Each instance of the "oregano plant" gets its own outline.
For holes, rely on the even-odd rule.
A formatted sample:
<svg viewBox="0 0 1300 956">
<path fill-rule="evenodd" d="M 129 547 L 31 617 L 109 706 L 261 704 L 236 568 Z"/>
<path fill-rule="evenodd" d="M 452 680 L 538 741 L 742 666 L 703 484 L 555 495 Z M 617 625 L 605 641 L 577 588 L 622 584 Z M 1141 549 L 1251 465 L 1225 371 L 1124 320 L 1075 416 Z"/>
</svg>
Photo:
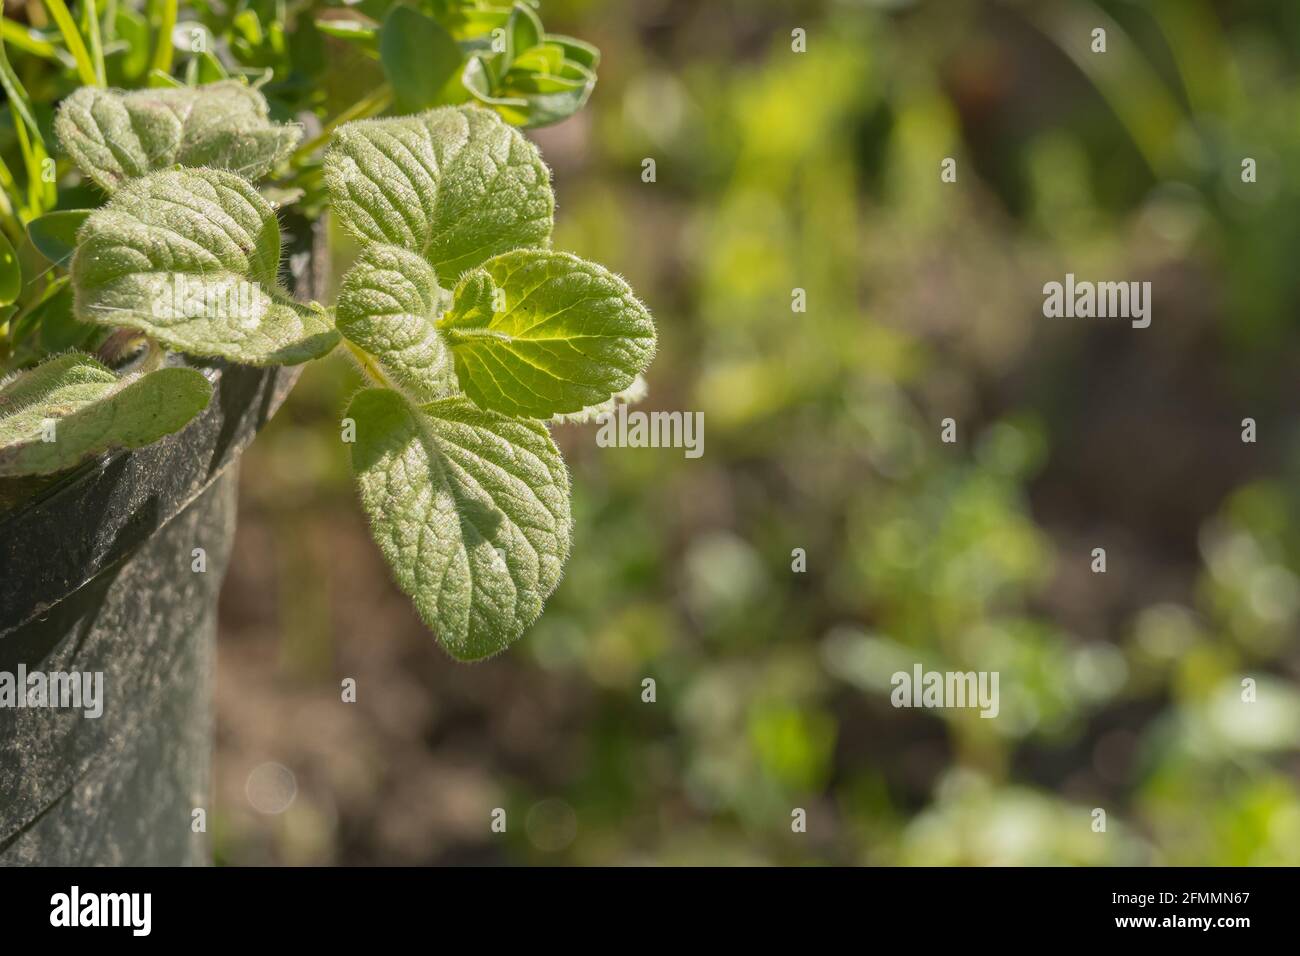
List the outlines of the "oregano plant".
<svg viewBox="0 0 1300 956">
<path fill-rule="evenodd" d="M 356 264 L 343 280 L 336 312 L 338 329 L 378 387 L 359 392 L 347 410 L 358 431 L 352 455 L 362 499 L 381 549 L 422 616 L 452 654 L 463 659 L 481 658 L 504 648 L 530 624 L 557 583 L 571 547 L 568 474 L 544 422 L 553 416 L 607 400 L 632 382 L 654 354 L 654 329 L 649 315 L 623 281 L 596 264 L 548 249 L 554 206 L 548 172 L 535 147 L 493 113 L 468 106 L 437 109 L 417 116 L 358 122 L 340 129 L 325 158 L 325 181 L 335 215 L 364 245 Z"/>
<path fill-rule="evenodd" d="M 269 105 L 259 92 L 236 80 L 225 80 L 199 88 L 184 87 L 136 90 L 124 93 L 95 87 L 82 87 L 64 100 L 53 125 L 60 142 L 88 178 L 110 193 L 126 181 L 175 165 L 229 169 L 257 181 L 285 159 L 301 137 L 298 126 L 273 124 L 268 120 Z"/>
<path fill-rule="evenodd" d="M 110 449 L 139 447 L 181 429 L 205 408 L 213 391 L 204 364 L 295 365 L 345 349 L 368 380 L 343 413 L 355 436 L 350 451 L 361 503 L 395 579 L 443 647 L 458 660 L 476 660 L 502 651 L 534 621 L 559 581 L 571 548 L 570 479 L 549 430 L 634 389 L 656 348 L 652 317 L 623 280 L 602 266 L 550 247 L 555 203 L 549 173 L 536 147 L 483 100 L 508 98 L 513 85 L 534 88 L 526 68 L 550 72 L 569 98 L 588 93 L 596 58 L 583 44 L 544 34 L 532 12 L 515 16 L 512 48 L 475 59 L 471 102 L 405 115 L 340 123 L 326 139 L 320 179 L 330 212 L 361 245 L 333 303 L 299 303 L 280 285 L 281 237 L 277 204 L 255 182 L 285 163 L 301 139 L 299 127 L 271 122 L 263 94 L 237 80 L 125 93 L 87 86 L 64 99 L 53 125 L 60 143 L 85 177 L 107 193 L 107 201 L 49 234 L 47 255 L 65 259 L 74 320 L 98 332 L 99 356 L 71 348 L 0 384 L 0 477 L 56 474 Z M 564 107 L 543 98 L 529 116 Z M 502 65 L 527 54 L 514 75 Z"/>
</svg>

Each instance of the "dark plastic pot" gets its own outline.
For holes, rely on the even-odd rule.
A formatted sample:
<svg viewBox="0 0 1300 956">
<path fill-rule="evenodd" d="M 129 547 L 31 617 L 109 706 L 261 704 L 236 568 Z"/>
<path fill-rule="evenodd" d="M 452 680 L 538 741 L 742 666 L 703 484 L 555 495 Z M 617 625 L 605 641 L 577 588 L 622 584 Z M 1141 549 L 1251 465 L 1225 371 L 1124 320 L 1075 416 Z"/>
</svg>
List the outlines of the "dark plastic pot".
<svg viewBox="0 0 1300 956">
<path fill-rule="evenodd" d="M 215 387 L 210 407 L 183 430 L 143 449 L 109 455 L 76 471 L 0 517 L 0 672 L 102 674 L 102 715 L 90 718 L 83 709 L 0 706 L 0 865 L 178 865 L 210 862 L 207 835 L 193 827 L 197 808 L 210 818 L 209 789 L 213 734 L 212 707 L 217 601 L 235 529 L 237 477 L 239 456 L 288 395 L 298 370 L 221 365 L 203 368 Z M 290 222 L 286 248 L 308 262 L 295 283 L 299 295 L 321 297 L 325 261 L 321 230 Z M 206 571 L 194 571 L 196 547 L 205 551 Z"/>
</svg>

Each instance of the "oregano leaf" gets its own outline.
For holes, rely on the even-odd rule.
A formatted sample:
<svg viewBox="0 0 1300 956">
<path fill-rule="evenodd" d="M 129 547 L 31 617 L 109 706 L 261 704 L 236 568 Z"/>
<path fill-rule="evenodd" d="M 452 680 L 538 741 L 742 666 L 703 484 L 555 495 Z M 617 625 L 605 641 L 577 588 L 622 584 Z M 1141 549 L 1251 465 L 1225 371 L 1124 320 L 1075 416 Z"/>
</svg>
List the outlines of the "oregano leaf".
<svg viewBox="0 0 1300 956">
<path fill-rule="evenodd" d="M 56 357 L 0 387 L 0 477 L 47 475 L 71 468 L 87 458 L 115 448 L 139 448 L 180 429 L 208 405 L 212 388 L 201 372 L 185 367 L 170 367 L 120 377 L 85 353 L 70 353 Z"/>
<path fill-rule="evenodd" d="M 460 396 L 416 407 L 393 390 L 373 388 L 357 393 L 346 412 L 357 424 L 352 456 L 363 506 L 371 521 L 373 533 L 399 584 L 444 648 L 458 660 L 476 660 L 497 653 L 514 641 L 539 616 L 545 600 L 557 585 L 570 548 L 570 492 L 567 471 L 544 425 L 481 410 Z"/>
<path fill-rule="evenodd" d="M 444 87 L 458 71 L 461 65 L 461 51 L 452 36 L 434 19 L 409 6 L 395 5 L 388 11 L 379 34 L 379 47 L 383 69 L 401 107 L 408 111 L 426 109 L 436 103 Z"/>
<path fill-rule="evenodd" d="M 516 248 L 545 244 L 551 232 L 554 202 L 547 169 L 534 146 L 492 112 L 474 107 L 444 107 L 415 116 L 356 121 L 339 128 L 324 159 L 324 176 L 333 211 L 347 229 L 363 240 L 394 245 L 420 254 L 434 269 L 440 283 L 448 287 L 463 273 L 492 256 Z"/>
<path fill-rule="evenodd" d="M 526 68 L 510 68 L 500 80 L 494 79 L 491 60 L 483 55 L 476 55 L 468 61 L 462 75 L 462 84 L 475 100 L 499 114 L 511 124 L 525 128 L 534 128 L 557 123 L 577 112 L 586 102 L 595 86 L 596 78 L 592 71 L 574 61 L 565 61 L 560 74 L 549 74 Z"/>
<path fill-rule="evenodd" d="M 643 375 L 637 375 L 630 386 L 613 394 L 606 400 L 574 412 L 555 415 L 550 420 L 551 424 L 583 424 L 599 420 L 602 415 L 616 414 L 620 405 L 631 405 L 643 400 L 648 393 L 648 384 Z"/>
<path fill-rule="evenodd" d="M 535 12 L 517 3 L 511 13 L 504 33 L 505 47 L 496 53 L 478 52 L 469 59 L 461 75 L 461 84 L 470 96 L 514 125 L 527 128 L 549 125 L 565 119 L 583 106 L 594 88 L 600 55 L 595 47 L 567 36 L 545 33 Z"/>
<path fill-rule="evenodd" d="M 335 320 L 340 334 L 375 358 L 383 372 L 417 400 L 430 401 L 456 392 L 456 380 L 450 354 L 434 327 L 434 319 L 441 292 L 431 266 L 418 255 L 395 246 L 380 244 L 367 246 L 341 282 Z"/>
<path fill-rule="evenodd" d="M 295 303 L 277 284 L 281 237 L 275 211 L 247 180 L 230 172 L 210 169 L 176 169 L 158 172 L 126 184 L 85 222 L 71 267 L 78 317 L 105 325 L 130 327 L 146 333 L 171 350 L 256 365 L 300 363 L 327 354 L 339 341 L 329 317 L 320 306 Z"/>
<path fill-rule="evenodd" d="M 495 257 L 464 277 L 456 290 L 453 305 L 437 324 L 453 352 L 459 386 L 481 407 L 509 414 L 542 418 L 576 411 L 600 403 L 629 386 L 654 356 L 655 332 L 650 315 L 623 280 L 601 267 L 566 253 L 541 250 L 518 250 Z"/>
<path fill-rule="evenodd" d="M 506 26 L 506 48 L 503 55 L 507 63 L 513 63 L 524 53 L 541 42 L 544 31 L 541 21 L 536 12 L 529 7 L 520 3 L 515 3 Z"/>
<path fill-rule="evenodd" d="M 106 191 L 113 192 L 126 181 L 175 165 L 221 168 L 238 172 L 252 179 L 260 178 L 288 156 L 302 135 L 298 126 L 273 124 L 268 118 L 268 106 L 262 94 L 238 81 L 226 80 L 199 87 L 157 88 L 125 92 L 89 87 L 79 89 L 63 101 L 53 124 L 59 140 L 83 172 Z"/>
<path fill-rule="evenodd" d="M 587 42 L 569 36 L 556 34 L 547 34 L 545 38 L 546 42 L 560 47 L 563 51 L 566 59 L 593 72 L 597 69 L 600 61 L 600 52 L 598 48 Z"/>
</svg>

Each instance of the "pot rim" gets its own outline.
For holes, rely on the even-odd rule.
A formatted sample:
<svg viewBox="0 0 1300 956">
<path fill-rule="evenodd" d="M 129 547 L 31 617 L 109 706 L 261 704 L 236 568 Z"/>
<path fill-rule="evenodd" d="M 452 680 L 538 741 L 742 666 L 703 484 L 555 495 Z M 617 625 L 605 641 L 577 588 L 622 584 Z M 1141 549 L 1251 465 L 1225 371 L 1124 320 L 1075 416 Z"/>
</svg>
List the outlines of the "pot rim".
<svg viewBox="0 0 1300 956">
<path fill-rule="evenodd" d="M 301 371 L 301 366 L 256 368 L 220 362 L 201 365 L 189 362 L 207 376 L 214 390 L 207 408 L 181 430 L 140 449 L 117 449 L 82 465 L 0 517 L 0 641 L 6 638 L 122 561 L 204 492 L 240 455 L 284 401 Z"/>
<path fill-rule="evenodd" d="M 285 400 L 304 366 L 253 367 L 217 360 L 199 360 L 176 355 L 167 360 L 202 370 L 214 388 L 209 405 L 181 430 L 142 448 L 114 450 L 82 465 L 37 492 L 0 517 L 0 643 L 130 556 L 136 549 L 199 496 L 234 462 Z M 281 217 L 282 243 L 295 295 L 301 300 L 322 298 L 330 274 L 326 216 L 311 221 L 296 213 Z M 305 256 L 301 268 L 293 268 L 296 256 Z"/>
</svg>

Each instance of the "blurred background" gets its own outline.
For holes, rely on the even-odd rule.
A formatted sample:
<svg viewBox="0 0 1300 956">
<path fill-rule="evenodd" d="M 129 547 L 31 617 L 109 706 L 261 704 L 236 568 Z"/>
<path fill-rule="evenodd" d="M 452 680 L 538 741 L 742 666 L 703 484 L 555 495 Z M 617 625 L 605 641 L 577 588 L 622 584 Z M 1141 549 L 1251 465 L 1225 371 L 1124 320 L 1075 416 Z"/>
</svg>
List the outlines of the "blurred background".
<svg viewBox="0 0 1300 956">
<path fill-rule="evenodd" d="M 357 505 L 336 424 L 357 376 L 342 358 L 315 365 L 243 461 L 240 527 L 221 607 L 213 844 L 220 864 L 1300 864 L 1300 394 L 1300 184 L 1300 6 L 1290 2 L 766 2 L 762 0 L 546 0 L 546 26 L 601 47 L 600 80 L 586 110 L 532 135 L 555 172 L 557 244 L 623 274 L 655 313 L 660 343 L 642 408 L 704 412 L 705 451 L 598 448 L 595 424 L 555 428 L 574 480 L 575 545 L 565 577 L 538 624 L 506 654 L 474 666 L 446 658 L 390 579 Z M 1043 318 L 1041 286 L 1065 276 L 1153 282 L 1153 324 Z M 917 663 L 929 669 L 1000 671 L 1001 715 L 891 707 L 889 675 Z M 332 82 L 366 85 L 332 37 Z M 357 703 L 340 703 L 340 681 L 356 678 Z M 939 182 L 944 157 L 957 159 L 957 183 Z M 1107 53 L 1089 51 L 1094 27 L 1107 29 Z M 957 442 L 939 441 L 941 419 L 957 421 Z M 1257 182 L 1241 182 L 1242 158 L 1257 160 Z M 807 833 L 791 832 L 792 809 L 807 810 Z M 1090 571 L 1095 547 L 1107 549 L 1107 573 Z M 506 833 L 490 831 L 493 808 L 507 810 Z M 1244 417 L 1257 420 L 1258 442 L 1242 443 Z M 792 289 L 806 290 L 807 312 L 791 312 Z M 806 53 L 791 50 L 793 29 L 806 30 Z M 1242 678 L 1256 681 L 1256 701 L 1242 702 Z M 643 159 L 656 160 L 656 182 L 642 182 Z M 1093 832 L 1094 807 L 1106 810 L 1106 833 Z M 656 702 L 642 702 L 644 678 L 656 680 Z"/>
</svg>

